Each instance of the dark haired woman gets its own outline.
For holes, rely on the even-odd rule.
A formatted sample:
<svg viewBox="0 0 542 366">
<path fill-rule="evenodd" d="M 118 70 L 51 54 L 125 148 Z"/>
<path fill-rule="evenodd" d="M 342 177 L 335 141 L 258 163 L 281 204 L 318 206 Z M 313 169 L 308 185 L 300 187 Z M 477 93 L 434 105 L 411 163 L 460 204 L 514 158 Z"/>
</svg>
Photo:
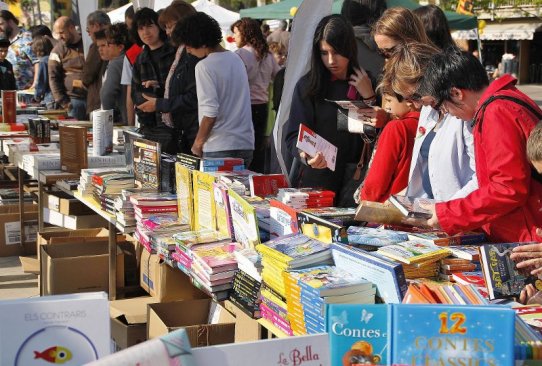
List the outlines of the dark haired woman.
<svg viewBox="0 0 542 366">
<path fill-rule="evenodd" d="M 238 50 L 236 52 L 242 59 L 247 71 L 250 90 L 252 118 L 255 134 L 255 149 L 252 163 L 250 169 L 262 173 L 264 172 L 265 158 L 265 136 L 267 120 L 269 95 L 269 86 L 280 68 L 273 56 L 269 51 L 269 48 L 257 21 L 249 18 L 244 18 L 235 22 L 231 27 Z"/>
<path fill-rule="evenodd" d="M 413 10 L 413 13 L 420 19 L 424 26 L 427 36 L 434 45 L 443 50 L 447 49 L 449 47 L 455 47 L 456 45 L 452 38 L 449 26 L 444 12 L 440 7 L 431 4 L 431 5 L 422 6 Z"/>
<path fill-rule="evenodd" d="M 293 157 L 297 158 L 305 165 L 300 173 L 298 185 L 302 187 L 320 187 L 337 192 L 335 205 L 354 206 L 354 198 L 340 193 L 349 185 L 348 179 L 353 178 L 345 175 L 349 163 L 355 164 L 369 158 L 363 159 L 362 152 L 363 142 L 360 135 L 337 130 L 337 120 L 338 106 L 330 100 L 362 99 L 369 103 L 375 101 L 375 94 L 367 73 L 358 67 L 356 42 L 351 25 L 340 15 L 331 15 L 323 18 L 317 26 L 313 40 L 311 67 L 309 72 L 298 81 L 293 96 L 286 137 L 287 146 Z M 324 155 L 320 151 L 314 156 L 309 156 L 295 147 L 300 124 L 304 124 L 338 148 L 335 171 L 328 170 Z"/>
<path fill-rule="evenodd" d="M 144 94 L 151 97 L 163 97 L 167 75 L 175 57 L 176 49 L 166 42 L 167 37 L 165 32 L 160 27 L 158 21 L 158 15 L 153 9 L 143 8 L 135 13 L 131 31 L 134 39 L 139 44 L 145 46 L 137 58 L 133 66 L 131 94 L 135 105 L 139 105 L 146 101 Z M 153 112 L 146 112 L 140 109 L 136 109 L 137 114 L 140 125 L 140 131 L 146 138 L 161 143 L 163 152 L 177 153 L 177 140 L 174 129 L 166 125 L 162 122 L 160 114 Z"/>
</svg>

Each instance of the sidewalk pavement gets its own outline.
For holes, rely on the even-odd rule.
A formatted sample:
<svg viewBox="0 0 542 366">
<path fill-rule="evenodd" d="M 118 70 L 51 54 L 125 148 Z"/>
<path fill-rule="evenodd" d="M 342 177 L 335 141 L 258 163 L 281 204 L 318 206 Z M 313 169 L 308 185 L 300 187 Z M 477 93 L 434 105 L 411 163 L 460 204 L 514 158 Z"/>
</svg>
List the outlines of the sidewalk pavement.
<svg viewBox="0 0 542 366">
<path fill-rule="evenodd" d="M 517 86 L 519 90 L 520 90 L 531 98 L 542 108 L 542 84 L 527 84 L 523 85 L 519 85 Z"/>
<path fill-rule="evenodd" d="M 0 260 L 0 300 L 20 298 L 25 298 L 39 296 L 39 290 L 38 286 L 37 275 L 24 273 L 18 257 L 2 257 Z"/>
</svg>

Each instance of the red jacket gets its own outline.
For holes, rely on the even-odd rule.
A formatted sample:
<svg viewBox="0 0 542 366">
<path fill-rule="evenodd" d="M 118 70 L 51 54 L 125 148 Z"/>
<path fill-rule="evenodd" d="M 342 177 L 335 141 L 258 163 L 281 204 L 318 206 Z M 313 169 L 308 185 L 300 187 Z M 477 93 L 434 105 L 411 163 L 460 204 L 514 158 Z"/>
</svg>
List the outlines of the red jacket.
<svg viewBox="0 0 542 366">
<path fill-rule="evenodd" d="M 479 189 L 473 192 L 467 197 L 437 204 L 436 211 L 441 227 L 449 234 L 480 228 L 484 230 L 492 242 L 523 242 L 540 240 L 535 233 L 536 227 L 542 227 L 542 215 L 541 211 L 542 185 L 531 178 L 531 166 L 526 156 L 526 140 L 538 121 L 532 112 L 511 101 L 498 99 L 487 105 L 482 122 L 481 113 L 475 123 L 473 134 L 474 138 L 476 170 L 479 185 Z M 516 80 L 508 74 L 490 84 L 479 100 L 478 109 L 491 95 L 509 95 L 523 100 L 540 110 L 534 102 L 515 87 Z"/>
<path fill-rule="evenodd" d="M 409 112 L 401 119 L 390 121 L 384 129 L 379 139 L 375 155 L 370 169 L 365 180 L 361 193 L 361 199 L 376 202 L 383 202 L 388 199 L 390 195 L 398 193 L 407 187 L 414 143 L 416 135 L 420 112 Z"/>
</svg>

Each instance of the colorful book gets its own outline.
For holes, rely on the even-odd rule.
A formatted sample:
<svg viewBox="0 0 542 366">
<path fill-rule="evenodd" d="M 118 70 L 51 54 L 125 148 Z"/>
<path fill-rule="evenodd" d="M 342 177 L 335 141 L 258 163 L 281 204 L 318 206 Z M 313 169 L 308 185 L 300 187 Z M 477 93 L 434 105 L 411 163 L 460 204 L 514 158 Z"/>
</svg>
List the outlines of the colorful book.
<svg viewBox="0 0 542 366">
<path fill-rule="evenodd" d="M 255 208 L 242 197 L 232 189 L 229 189 L 228 192 L 231 218 L 235 240 L 243 245 L 244 248 L 255 248 L 260 242 L 259 230 L 258 225 L 258 221 Z"/>
<path fill-rule="evenodd" d="M 290 234 L 298 232 L 298 228 L 297 215 L 298 211 L 284 203 L 274 199 L 270 199 L 270 233 L 271 239 Z"/>
<path fill-rule="evenodd" d="M 300 123 L 296 147 L 310 156 L 314 156 L 318 153 L 322 153 L 327 165 L 327 166 L 331 171 L 335 171 L 336 160 L 338 148 L 316 133 L 305 125 Z"/>
<path fill-rule="evenodd" d="M 346 228 L 331 221 L 313 215 L 303 211 L 297 214 L 299 231 L 308 236 L 326 243 L 330 244 L 333 242 L 348 243 L 348 238 Z"/>
<path fill-rule="evenodd" d="M 515 262 L 511 260 L 510 255 L 515 247 L 527 243 L 500 243 L 498 244 L 488 244 L 480 246 L 480 261 L 490 300 L 504 298 L 517 297 L 526 285 L 532 283 L 539 291 L 542 290 L 542 284 L 536 277 L 517 269 Z"/>
<path fill-rule="evenodd" d="M 234 238 L 233 223 L 231 217 L 230 206 L 229 202 L 228 187 L 224 183 L 220 182 L 214 182 L 213 187 L 215 200 L 216 218 L 216 223 L 217 229 L 222 235 L 227 236 Z"/>
<path fill-rule="evenodd" d="M 453 257 L 454 257 L 471 261 L 478 261 L 479 259 L 479 247 L 481 246 L 475 245 L 464 245 L 460 246 L 451 246 L 447 248 L 451 251 Z"/>
<path fill-rule="evenodd" d="M 388 306 L 383 304 L 377 305 L 342 304 L 329 304 L 326 309 L 326 329 L 329 336 L 331 355 L 331 365 L 335 366 L 368 364 L 369 365 L 388 365 L 388 345 L 389 341 L 388 334 Z"/>
<path fill-rule="evenodd" d="M 378 253 L 385 256 L 404 263 L 409 264 L 432 261 L 437 261 L 450 255 L 451 253 L 448 249 L 429 244 L 425 244 L 417 241 L 406 241 L 398 244 L 385 246 L 378 249 Z"/>
<path fill-rule="evenodd" d="M 381 256 L 354 247 L 333 243 L 331 246 L 333 258 L 336 266 L 352 274 L 360 277 L 374 283 L 377 287 L 377 294 L 381 299 L 387 303 L 400 303 L 407 289 L 407 285 L 404 271 L 402 265 Z"/>
<path fill-rule="evenodd" d="M 194 230 L 198 230 L 204 228 L 216 230 L 216 209 L 214 195 L 214 189 L 213 185 L 215 181 L 215 176 L 199 171 L 192 171 L 193 176 L 194 212 Z"/>
<path fill-rule="evenodd" d="M 193 189 L 192 174 L 190 169 L 185 166 L 182 162 L 176 162 L 175 167 L 176 183 L 177 201 L 179 217 L 181 223 L 188 224 L 193 231 L 194 229 L 194 210 Z"/>
<path fill-rule="evenodd" d="M 453 278 L 455 282 L 465 285 L 469 285 L 470 284 L 476 286 L 484 287 L 486 286 L 482 271 L 476 271 L 474 272 L 457 272 L 452 274 L 452 278 Z"/>
<path fill-rule="evenodd" d="M 382 229 L 378 228 L 364 227 L 351 226 L 347 229 L 348 241 L 351 244 L 356 244 L 369 245 L 377 247 L 408 241 L 408 233 L 397 231 Z"/>
<path fill-rule="evenodd" d="M 486 236 L 484 233 L 468 232 L 450 236 L 444 232 L 440 231 L 432 231 L 434 232 L 414 233 L 409 233 L 409 239 L 439 246 L 452 246 L 469 245 L 480 244 L 486 241 Z"/>
<path fill-rule="evenodd" d="M 332 266 L 321 266 L 312 268 L 290 271 L 288 272 L 290 277 L 297 282 L 297 285 L 305 291 L 317 297 L 337 296 L 367 290 L 372 288 L 373 284 L 336 267 Z"/>
<path fill-rule="evenodd" d="M 331 258 L 330 246 L 300 233 L 284 236 L 256 246 L 256 250 L 264 257 L 268 257 L 278 262 L 287 264 L 290 269 L 298 268 L 304 266 L 316 263 L 321 263 Z"/>
<path fill-rule="evenodd" d="M 269 174 L 267 175 L 252 175 L 249 177 L 250 191 L 251 196 L 258 196 L 262 197 L 273 196 L 277 194 L 279 188 L 284 188 L 288 187 L 288 182 L 284 174 Z"/>
<path fill-rule="evenodd" d="M 492 306 L 475 306 L 457 305 L 452 307 L 448 305 L 392 304 L 389 311 L 388 333 L 391 338 L 389 364 L 397 365 L 514 365 L 515 323 L 515 313 L 511 308 Z"/>
<path fill-rule="evenodd" d="M 202 267 L 207 273 L 212 274 L 219 272 L 228 271 L 237 268 L 237 262 L 233 253 L 236 250 L 240 249 L 239 243 L 229 243 L 225 244 L 221 243 L 210 243 L 208 244 L 199 245 L 194 247 L 190 250 L 193 260 L 199 262 Z"/>
<path fill-rule="evenodd" d="M 133 141 L 132 151 L 135 182 L 137 188 L 151 189 L 158 191 L 160 188 L 160 167 L 161 147 L 159 143 L 152 141 L 138 138 Z"/>
</svg>

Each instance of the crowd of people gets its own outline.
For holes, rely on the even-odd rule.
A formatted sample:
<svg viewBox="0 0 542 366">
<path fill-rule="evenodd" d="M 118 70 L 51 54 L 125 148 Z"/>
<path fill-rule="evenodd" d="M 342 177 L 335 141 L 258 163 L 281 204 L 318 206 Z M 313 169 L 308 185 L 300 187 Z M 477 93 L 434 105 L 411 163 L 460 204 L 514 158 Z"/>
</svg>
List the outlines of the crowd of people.
<svg viewBox="0 0 542 366">
<path fill-rule="evenodd" d="M 454 45 L 445 15 L 436 5 L 423 6 L 413 11 L 399 7 L 386 9 L 384 0 L 344 0 L 341 14 L 322 18 L 313 34 L 310 70 L 296 82 L 286 128 L 285 143 L 291 160 L 297 161 L 289 175 L 294 185 L 335 190 L 337 206 L 354 206 L 358 200 L 384 202 L 393 194 L 434 199 L 433 217 L 423 224 L 452 234 L 472 230 L 483 230 L 492 242 L 539 242 L 542 224 L 542 135 L 537 124 L 542 117 L 541 109 L 515 87 L 516 79 L 507 74 L 491 82 L 479 60 Z M 18 27 L 18 21 L 9 11 L 0 11 L 0 84 L 2 88 L 35 89 L 36 100 L 65 109 L 75 118 L 86 119 L 93 109 L 115 109 L 115 120 L 132 126 L 137 118 L 141 134 L 162 144 L 164 152 L 192 154 L 205 157 L 243 157 L 246 166 L 257 172 L 270 172 L 269 128 L 281 100 L 287 49 L 292 46 L 285 21 L 274 31 L 252 19 L 241 19 L 230 26 L 237 51 L 226 51 L 218 21 L 181 0 L 176 0 L 159 14 L 148 8 L 126 11 L 125 23 L 110 24 L 107 14 L 99 10 L 87 16 L 87 30 L 93 42 L 85 59 L 81 37 L 70 17 L 60 17 L 54 24 L 55 40 L 46 26 L 35 27 L 31 34 Z M 335 171 L 329 170 L 322 151 L 312 156 L 295 148 L 300 123 L 306 125 L 338 148 Z M 361 101 L 365 106 L 355 111 L 355 119 L 365 124 L 362 134 L 337 129 L 337 122 L 343 112 L 333 100 Z M 535 244 L 521 247 L 515 257 L 526 266 L 533 265 L 541 245 Z"/>
</svg>

